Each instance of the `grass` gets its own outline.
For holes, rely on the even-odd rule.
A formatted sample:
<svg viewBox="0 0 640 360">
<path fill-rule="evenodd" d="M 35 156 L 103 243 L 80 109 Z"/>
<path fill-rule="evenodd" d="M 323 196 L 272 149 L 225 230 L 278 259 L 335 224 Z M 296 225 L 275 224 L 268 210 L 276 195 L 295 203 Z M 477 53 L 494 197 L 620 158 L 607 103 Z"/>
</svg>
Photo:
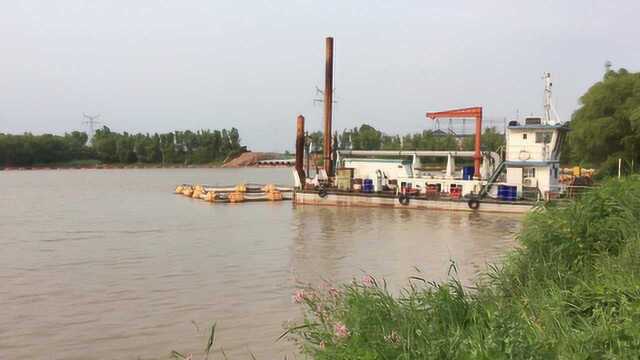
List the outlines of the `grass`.
<svg viewBox="0 0 640 360">
<path fill-rule="evenodd" d="M 208 360 L 215 341 L 216 323 L 214 323 L 211 327 L 206 347 L 205 346 L 203 357 L 204 360 Z M 193 353 L 184 354 L 179 352 L 175 350 L 172 350 L 169 357 L 173 360 L 193 360 Z M 197 326 L 194 321 L 194 326 L 196 326 L 196 329 L 199 330 Z M 226 359 L 223 349 L 222 354 Z"/>
<path fill-rule="evenodd" d="M 520 248 L 509 255 L 501 267 L 492 267 L 474 287 L 466 288 L 457 280 L 455 264 L 451 268 L 449 281 L 444 283 L 428 282 L 416 276 L 397 297 L 388 291 L 384 282 L 369 277 L 337 288 L 305 288 L 296 293 L 296 300 L 305 306 L 305 320 L 286 331 L 285 336 L 295 340 L 302 353 L 316 359 L 638 359 L 640 355 L 640 178 L 633 177 L 622 180 L 609 180 L 598 189 L 585 194 L 578 200 L 562 207 L 549 206 L 529 214 L 519 235 Z"/>
</svg>

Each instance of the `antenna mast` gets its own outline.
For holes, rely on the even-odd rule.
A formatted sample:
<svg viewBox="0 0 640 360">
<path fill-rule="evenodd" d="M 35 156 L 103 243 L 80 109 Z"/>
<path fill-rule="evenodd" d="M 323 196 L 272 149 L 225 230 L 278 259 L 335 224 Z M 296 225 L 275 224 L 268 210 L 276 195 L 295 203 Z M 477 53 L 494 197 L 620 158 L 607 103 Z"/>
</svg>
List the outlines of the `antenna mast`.
<svg viewBox="0 0 640 360">
<path fill-rule="evenodd" d="M 548 125 L 553 125 L 559 122 L 559 117 L 553 105 L 552 98 L 552 85 L 551 74 L 548 72 L 544 72 L 543 78 L 545 86 L 544 91 L 544 123 Z"/>
</svg>

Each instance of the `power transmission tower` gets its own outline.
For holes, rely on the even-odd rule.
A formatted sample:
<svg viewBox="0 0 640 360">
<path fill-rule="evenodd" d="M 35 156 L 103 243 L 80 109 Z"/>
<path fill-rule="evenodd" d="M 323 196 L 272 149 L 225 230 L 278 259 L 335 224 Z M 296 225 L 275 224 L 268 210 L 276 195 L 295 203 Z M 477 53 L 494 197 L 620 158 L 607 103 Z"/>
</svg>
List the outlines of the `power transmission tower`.
<svg viewBox="0 0 640 360">
<path fill-rule="evenodd" d="M 315 105 L 319 103 L 323 103 L 324 101 L 325 100 L 321 97 L 324 96 L 324 91 L 322 90 L 317 86 L 315 88 L 316 91 L 315 96 L 319 96 L 318 97 L 313 99 L 313 104 Z M 337 100 L 334 100 L 331 102 L 335 104 L 339 102 Z M 333 92 L 335 95 L 335 89 L 334 87 Z"/>
<path fill-rule="evenodd" d="M 83 113 L 83 117 L 88 120 L 83 121 L 82 124 L 90 126 L 89 127 L 89 139 L 90 141 L 93 137 L 95 133 L 95 126 L 99 124 L 101 124 L 101 122 L 96 121 L 100 116 L 100 114 L 95 115 L 91 116 L 85 113 Z"/>
</svg>

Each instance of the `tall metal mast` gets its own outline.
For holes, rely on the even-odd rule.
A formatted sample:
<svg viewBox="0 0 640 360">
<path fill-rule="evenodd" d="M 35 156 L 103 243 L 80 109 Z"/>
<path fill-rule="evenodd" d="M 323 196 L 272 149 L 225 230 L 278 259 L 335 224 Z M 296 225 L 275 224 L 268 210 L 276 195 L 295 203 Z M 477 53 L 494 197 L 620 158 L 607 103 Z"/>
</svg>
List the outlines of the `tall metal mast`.
<svg viewBox="0 0 640 360">
<path fill-rule="evenodd" d="M 95 115 L 91 116 L 85 113 L 83 113 L 83 117 L 87 119 L 87 120 L 82 122 L 82 124 L 90 126 L 89 127 L 89 140 L 92 139 L 95 133 L 95 126 L 99 124 L 101 124 L 101 122 L 96 121 L 100 116 L 100 114 Z"/>
</svg>

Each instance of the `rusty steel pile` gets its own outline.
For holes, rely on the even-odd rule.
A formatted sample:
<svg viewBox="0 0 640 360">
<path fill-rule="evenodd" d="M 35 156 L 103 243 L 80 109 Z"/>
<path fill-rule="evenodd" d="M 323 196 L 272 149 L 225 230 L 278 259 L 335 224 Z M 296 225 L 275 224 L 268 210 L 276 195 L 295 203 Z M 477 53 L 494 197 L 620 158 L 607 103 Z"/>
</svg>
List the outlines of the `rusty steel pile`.
<svg viewBox="0 0 640 360">
<path fill-rule="evenodd" d="M 183 184 L 177 186 L 175 190 L 175 194 L 180 194 L 191 198 L 198 199 L 213 203 L 235 203 L 265 201 L 277 201 L 292 200 L 293 189 L 272 184 L 260 185 L 262 184 L 240 184 L 233 186 L 216 186 Z"/>
</svg>

